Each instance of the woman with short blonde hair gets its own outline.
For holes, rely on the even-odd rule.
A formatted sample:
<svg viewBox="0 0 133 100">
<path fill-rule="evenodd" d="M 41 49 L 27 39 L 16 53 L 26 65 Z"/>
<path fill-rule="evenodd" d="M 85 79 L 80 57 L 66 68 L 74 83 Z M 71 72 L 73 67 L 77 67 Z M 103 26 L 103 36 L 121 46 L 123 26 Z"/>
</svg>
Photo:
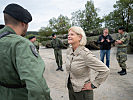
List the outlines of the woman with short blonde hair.
<svg viewBox="0 0 133 100">
<path fill-rule="evenodd" d="M 74 26 L 72 27 L 68 30 L 69 33 L 70 30 L 78 34 L 78 35 L 82 35 L 82 40 L 81 38 L 80 45 L 81 45 L 85 46 L 87 42 L 86 37 L 86 35 L 84 31 L 81 27 Z"/>
<path fill-rule="evenodd" d="M 99 87 L 100 84 L 105 81 L 105 80 L 109 74 L 109 67 L 108 69 L 104 63 L 103 63 L 93 55 L 91 51 L 85 47 L 87 40 L 86 41 L 86 36 L 84 30 L 80 27 L 76 26 L 72 26 L 68 31 L 68 42 L 71 46 L 67 51 L 66 65 L 67 75 L 67 80 L 66 80 L 69 93 L 69 100 L 93 100 L 93 89 Z M 98 74 L 93 81 L 90 78 L 90 69 L 92 69 L 99 73 Z"/>
</svg>

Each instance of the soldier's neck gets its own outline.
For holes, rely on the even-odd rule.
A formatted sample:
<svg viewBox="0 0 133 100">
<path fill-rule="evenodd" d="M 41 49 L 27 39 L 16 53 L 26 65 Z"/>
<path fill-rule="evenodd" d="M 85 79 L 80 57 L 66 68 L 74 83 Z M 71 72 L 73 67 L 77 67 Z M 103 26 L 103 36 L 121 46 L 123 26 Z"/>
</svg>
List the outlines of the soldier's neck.
<svg viewBox="0 0 133 100">
<path fill-rule="evenodd" d="M 16 26 L 8 24 L 5 26 L 8 26 L 14 30 L 17 35 L 21 35 L 22 31 L 21 33 L 21 30 L 19 26 Z"/>
</svg>

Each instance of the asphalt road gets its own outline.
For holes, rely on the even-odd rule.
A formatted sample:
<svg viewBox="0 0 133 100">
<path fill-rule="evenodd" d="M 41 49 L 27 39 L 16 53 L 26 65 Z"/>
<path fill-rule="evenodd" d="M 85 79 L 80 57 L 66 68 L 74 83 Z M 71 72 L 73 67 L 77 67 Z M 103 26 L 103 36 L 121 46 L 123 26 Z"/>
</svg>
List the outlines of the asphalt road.
<svg viewBox="0 0 133 100">
<path fill-rule="evenodd" d="M 110 68 L 111 72 L 107 80 L 98 88 L 94 90 L 94 100 L 133 100 L 133 54 L 129 54 L 128 56 L 127 65 L 128 67 L 127 72 L 128 74 L 124 76 L 121 76 L 117 74 L 117 70 L 118 72 L 120 69 L 118 63 L 117 64 L 115 53 L 116 55 L 116 48 L 112 48 L 111 53 Z M 46 66 L 44 74 L 44 76 L 51 91 L 51 96 L 53 100 L 69 100 L 68 97 L 68 91 L 66 87 L 65 88 L 65 84 L 66 72 L 65 65 L 63 65 L 64 72 L 58 71 L 56 71 L 57 66 L 55 60 L 53 49 L 47 49 L 43 47 L 41 47 L 40 50 L 40 54 L 42 57 L 44 61 Z M 63 64 L 65 64 L 66 54 L 66 49 L 64 49 L 62 50 L 63 56 Z M 99 58 L 99 55 L 100 51 L 98 50 L 94 51 L 92 51 L 94 55 Z M 97 73 L 93 71 L 92 72 L 92 81 Z"/>
</svg>

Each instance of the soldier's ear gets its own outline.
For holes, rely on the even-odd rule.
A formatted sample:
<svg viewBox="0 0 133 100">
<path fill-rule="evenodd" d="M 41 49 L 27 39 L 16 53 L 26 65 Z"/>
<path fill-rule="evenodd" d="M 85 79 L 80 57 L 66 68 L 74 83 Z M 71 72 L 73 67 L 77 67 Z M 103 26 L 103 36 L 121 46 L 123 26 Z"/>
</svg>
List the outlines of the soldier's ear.
<svg viewBox="0 0 133 100">
<path fill-rule="evenodd" d="M 25 28 L 29 27 L 27 26 L 29 25 L 23 22 L 21 22 L 21 26 Z"/>
</svg>

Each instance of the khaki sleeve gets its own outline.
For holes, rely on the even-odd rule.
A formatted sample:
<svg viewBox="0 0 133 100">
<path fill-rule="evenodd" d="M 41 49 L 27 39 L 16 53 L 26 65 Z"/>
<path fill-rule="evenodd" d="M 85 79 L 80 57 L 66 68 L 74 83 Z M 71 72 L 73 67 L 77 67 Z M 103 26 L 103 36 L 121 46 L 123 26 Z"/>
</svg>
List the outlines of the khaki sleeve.
<svg viewBox="0 0 133 100">
<path fill-rule="evenodd" d="M 86 56 L 86 66 L 87 66 L 92 69 L 96 71 L 97 72 L 98 72 L 97 76 L 96 76 L 94 81 L 92 81 L 92 83 L 95 87 L 99 87 L 100 84 L 106 80 L 110 72 L 109 68 L 101 61 L 97 58 L 91 53 L 88 53 Z"/>
<path fill-rule="evenodd" d="M 45 66 L 44 65 L 43 61 L 38 53 L 38 56 L 37 54 L 35 55 L 36 54 L 32 53 L 36 51 L 32 51 L 28 42 L 27 44 L 25 41 L 21 41 L 21 43 L 17 44 L 16 47 L 16 58 L 17 70 L 20 77 L 20 79 L 26 83 L 26 87 L 28 91 L 28 100 L 51 100 L 50 95 L 50 91 L 45 80 L 43 76 Z"/>
</svg>

